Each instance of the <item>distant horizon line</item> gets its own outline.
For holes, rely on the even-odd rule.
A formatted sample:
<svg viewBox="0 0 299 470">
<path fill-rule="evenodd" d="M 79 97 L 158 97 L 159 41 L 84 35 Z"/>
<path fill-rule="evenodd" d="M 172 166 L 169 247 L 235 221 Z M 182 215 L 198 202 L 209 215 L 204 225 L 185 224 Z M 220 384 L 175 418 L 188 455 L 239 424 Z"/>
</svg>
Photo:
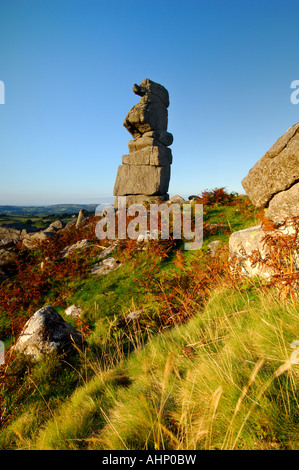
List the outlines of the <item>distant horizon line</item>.
<svg viewBox="0 0 299 470">
<path fill-rule="evenodd" d="M 71 206 L 72 205 L 98 205 L 108 203 L 113 203 L 115 196 L 101 196 L 97 202 L 61 202 L 49 203 L 51 202 L 35 204 L 37 203 L 28 203 L 24 204 L 18 203 L 1 203 L 0 201 L 0 207 L 6 206 L 15 207 L 47 207 L 65 205 Z M 169 198 L 173 197 L 176 195 L 180 195 L 183 199 L 188 200 L 189 195 L 176 193 L 176 194 L 172 193 L 170 195 L 169 193 Z M 246 193 L 245 192 L 239 193 L 237 191 L 237 194 L 242 195 L 246 195 Z"/>
<path fill-rule="evenodd" d="M 56 203 L 52 204 L 46 203 L 44 204 L 0 204 L 0 207 L 6 207 L 4 206 L 13 207 L 42 207 L 59 206 L 63 205 L 63 206 L 82 205 L 96 205 L 100 203 Z"/>
</svg>

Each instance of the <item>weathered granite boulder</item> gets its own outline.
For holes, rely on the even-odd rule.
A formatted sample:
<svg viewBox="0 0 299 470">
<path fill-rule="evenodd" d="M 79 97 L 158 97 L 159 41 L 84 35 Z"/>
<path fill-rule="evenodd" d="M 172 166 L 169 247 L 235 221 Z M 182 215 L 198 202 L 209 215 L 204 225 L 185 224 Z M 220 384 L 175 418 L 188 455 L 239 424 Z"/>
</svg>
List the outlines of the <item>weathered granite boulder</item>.
<svg viewBox="0 0 299 470">
<path fill-rule="evenodd" d="M 70 255 L 71 253 L 77 251 L 75 250 L 80 250 L 88 248 L 92 243 L 92 242 L 87 239 L 82 239 L 84 240 L 81 240 L 72 245 L 65 247 L 61 252 L 62 257 L 66 257 Z"/>
<path fill-rule="evenodd" d="M 93 265 L 91 270 L 91 274 L 98 275 L 98 276 L 108 274 L 108 273 L 117 269 L 121 266 L 121 263 L 113 258 L 115 257 L 112 257 L 105 259 L 99 263 L 97 263 Z"/>
<path fill-rule="evenodd" d="M 99 248 L 103 248 L 103 250 L 98 256 L 98 258 L 99 260 L 104 258 L 112 253 L 116 250 L 118 243 L 117 241 L 113 241 L 108 247 L 103 247 L 99 246 Z"/>
<path fill-rule="evenodd" d="M 231 235 L 229 241 L 230 261 L 233 272 L 251 277 L 256 275 L 267 280 L 272 276 L 281 274 L 281 269 L 277 267 L 282 266 L 284 262 L 288 263 L 287 259 L 283 260 L 277 260 L 277 263 L 273 263 L 272 257 L 279 257 L 278 249 L 268 240 L 274 240 L 284 236 L 296 236 L 296 225 L 287 223 L 277 229 L 269 230 L 265 231 L 261 225 L 256 226 L 235 232 Z M 294 270 L 299 272 L 299 250 L 294 249 L 293 254 L 287 250 L 287 256 L 292 258 L 291 262 Z"/>
<path fill-rule="evenodd" d="M 2 243 L 2 245 L 4 245 L 11 242 L 15 243 L 21 240 L 21 230 L 5 226 L 0 226 L 0 239 Z"/>
<path fill-rule="evenodd" d="M 30 249 L 34 249 L 41 243 L 51 238 L 55 235 L 55 231 L 39 231 L 39 232 L 27 234 L 22 240 L 22 244 L 27 248 Z"/>
<path fill-rule="evenodd" d="M 8 266 L 16 261 L 18 249 L 17 244 L 26 237 L 30 235 L 34 235 L 37 229 L 28 224 L 18 223 L 10 223 L 6 224 L 0 225 L 0 267 Z M 0 276 L 0 280 L 4 280 L 7 276 L 5 272 L 1 270 Z"/>
<path fill-rule="evenodd" d="M 79 306 L 75 305 L 71 305 L 65 310 L 65 314 L 71 317 L 76 318 L 80 318 L 82 313 L 82 309 Z"/>
<path fill-rule="evenodd" d="M 129 196 L 127 205 L 134 203 L 142 203 L 148 201 L 148 196 L 156 196 L 160 197 L 164 200 L 168 198 L 168 189 L 170 178 L 170 166 L 172 163 L 172 154 L 168 146 L 172 144 L 173 140 L 173 136 L 167 130 L 168 118 L 169 94 L 165 87 L 148 79 L 144 79 L 140 85 L 133 85 L 133 92 L 142 98 L 128 113 L 123 124 L 135 139 L 128 142 L 129 154 L 122 156 L 122 165 L 119 166 L 114 187 L 114 196 Z M 118 206 L 116 198 L 114 208 Z"/>
<path fill-rule="evenodd" d="M 89 212 L 84 209 L 81 209 L 79 212 L 76 223 L 76 228 L 80 227 L 80 226 L 84 225 L 87 220 L 89 215 L 88 213 Z"/>
<path fill-rule="evenodd" d="M 281 192 L 286 192 L 279 198 L 279 202 L 286 201 L 288 198 L 287 192 L 295 185 L 299 182 L 299 123 L 293 126 L 281 137 L 277 141 L 263 157 L 259 160 L 249 172 L 247 176 L 242 180 L 242 184 L 247 194 L 253 203 L 259 208 L 265 208 L 271 205 L 273 197 Z M 292 214 L 299 215 L 299 212 L 295 211 L 292 203 L 286 202 L 281 210 L 275 201 L 275 214 L 273 207 L 268 211 L 267 218 L 274 215 L 276 219 L 289 215 L 288 211 L 284 210 L 288 207 L 292 209 Z M 294 192 L 297 192 L 297 187 L 290 196 L 293 199 Z"/>
<path fill-rule="evenodd" d="M 21 353 L 28 355 L 35 359 L 39 359 L 43 356 L 52 352 L 74 352 L 78 348 L 82 348 L 84 344 L 84 339 L 81 333 L 66 322 L 62 318 L 52 306 L 46 306 L 37 311 L 27 322 L 15 346 L 15 351 Z"/>
<path fill-rule="evenodd" d="M 55 220 L 57 221 L 52 222 L 47 229 L 44 230 L 44 232 L 54 232 L 54 233 L 59 231 L 60 230 L 64 227 L 63 223 L 59 220 Z"/>
<path fill-rule="evenodd" d="M 290 218 L 299 216 L 299 182 L 289 188 L 288 190 L 282 191 L 274 195 L 269 204 L 268 208 L 265 213 L 266 217 L 274 221 L 278 221 L 285 218 Z"/>
<path fill-rule="evenodd" d="M 0 267 L 3 267 L 8 265 L 12 263 L 16 260 L 17 256 L 16 250 L 15 250 L 12 248 L 3 248 L 5 249 L 0 249 Z"/>
<path fill-rule="evenodd" d="M 258 275 L 263 278 L 282 275 L 286 267 L 291 271 L 299 271 L 299 241 L 291 239 L 296 235 L 298 229 L 299 205 L 299 122 L 288 130 L 252 168 L 242 182 L 243 186 L 252 202 L 259 208 L 265 208 L 265 214 L 268 219 L 275 223 L 270 234 L 268 228 L 266 233 L 261 226 L 252 227 L 232 234 L 229 241 L 231 258 L 237 270 L 249 276 Z"/>
<path fill-rule="evenodd" d="M 229 239 L 229 243 L 230 259 L 233 265 L 235 272 L 249 276 L 260 275 L 267 278 L 269 277 L 269 273 L 262 270 L 258 266 L 254 265 L 250 259 L 254 251 L 259 250 L 264 258 L 265 257 L 264 248 L 262 242 L 262 240 L 265 235 L 260 225 L 252 227 L 240 231 L 234 232 Z"/>
<path fill-rule="evenodd" d="M 181 205 L 186 203 L 186 202 L 181 196 L 177 195 L 176 195 L 172 197 L 167 202 L 167 204 L 179 204 Z"/>
<path fill-rule="evenodd" d="M 16 243 L 26 236 L 31 233 L 38 232 L 38 229 L 28 224 L 20 223 L 11 223 L 7 224 L 4 224 L 0 225 L 0 240 L 2 244 L 3 245 L 10 242 Z"/>
</svg>

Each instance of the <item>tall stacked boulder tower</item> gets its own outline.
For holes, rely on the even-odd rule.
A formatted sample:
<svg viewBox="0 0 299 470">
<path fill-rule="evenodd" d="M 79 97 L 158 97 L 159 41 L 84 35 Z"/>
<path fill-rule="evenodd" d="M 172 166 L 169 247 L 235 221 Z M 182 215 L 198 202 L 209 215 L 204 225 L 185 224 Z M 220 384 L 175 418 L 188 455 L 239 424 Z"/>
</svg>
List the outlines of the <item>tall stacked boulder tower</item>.
<svg viewBox="0 0 299 470">
<path fill-rule="evenodd" d="M 141 97 L 139 102 L 128 113 L 123 124 L 134 138 L 128 142 L 129 154 L 122 156 L 122 165 L 119 166 L 113 193 L 115 197 L 114 207 L 118 208 L 118 196 L 126 196 L 126 204 L 163 201 L 169 199 L 168 190 L 170 178 L 170 166 L 172 162 L 172 153 L 169 147 L 173 141 L 173 135 L 167 131 L 168 121 L 169 93 L 165 87 L 148 79 L 143 79 L 140 85 L 134 84 L 133 92 Z"/>
</svg>

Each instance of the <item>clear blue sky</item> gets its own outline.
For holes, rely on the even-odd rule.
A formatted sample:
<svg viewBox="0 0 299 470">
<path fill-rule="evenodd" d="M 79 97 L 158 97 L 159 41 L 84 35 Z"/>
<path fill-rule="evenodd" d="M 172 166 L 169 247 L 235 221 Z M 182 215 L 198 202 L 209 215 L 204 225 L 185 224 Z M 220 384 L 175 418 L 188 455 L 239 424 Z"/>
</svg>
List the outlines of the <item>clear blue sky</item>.
<svg viewBox="0 0 299 470">
<path fill-rule="evenodd" d="M 298 122 L 299 106 L 291 103 L 291 81 L 299 79 L 299 0 L 153 0 L 149 1 L 123 0 L 0 0 L 0 79 L 5 85 L 5 104 L 0 105 L 0 204 L 99 203 L 112 195 L 117 169 L 123 155 L 127 153 L 130 134 L 122 125 L 128 110 L 140 100 L 132 91 L 133 84 L 149 78 L 164 85 L 170 93 L 169 121 L 168 130 L 174 135 L 172 172 L 169 194 L 186 196 L 223 185 L 230 191 L 244 192 L 240 182 L 255 163 L 289 127 Z"/>
</svg>

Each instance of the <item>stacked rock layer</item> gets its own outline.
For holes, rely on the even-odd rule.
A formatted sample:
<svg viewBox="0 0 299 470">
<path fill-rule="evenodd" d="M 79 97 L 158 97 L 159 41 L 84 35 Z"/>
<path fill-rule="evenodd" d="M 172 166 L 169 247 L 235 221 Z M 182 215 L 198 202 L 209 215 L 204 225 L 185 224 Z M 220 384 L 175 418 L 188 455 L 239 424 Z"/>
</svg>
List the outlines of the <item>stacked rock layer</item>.
<svg viewBox="0 0 299 470">
<path fill-rule="evenodd" d="M 114 188 L 115 201 L 114 206 L 118 206 L 118 196 L 126 196 L 127 205 L 160 199 L 167 200 L 170 177 L 170 166 L 172 162 L 172 153 L 169 147 L 173 141 L 173 135 L 167 132 L 168 118 L 169 94 L 163 86 L 148 79 L 144 79 L 140 85 L 133 85 L 134 93 L 141 96 L 140 100 L 128 113 L 123 124 L 134 139 L 128 142 L 129 154 L 122 156 L 122 165 L 119 166 Z"/>
</svg>

